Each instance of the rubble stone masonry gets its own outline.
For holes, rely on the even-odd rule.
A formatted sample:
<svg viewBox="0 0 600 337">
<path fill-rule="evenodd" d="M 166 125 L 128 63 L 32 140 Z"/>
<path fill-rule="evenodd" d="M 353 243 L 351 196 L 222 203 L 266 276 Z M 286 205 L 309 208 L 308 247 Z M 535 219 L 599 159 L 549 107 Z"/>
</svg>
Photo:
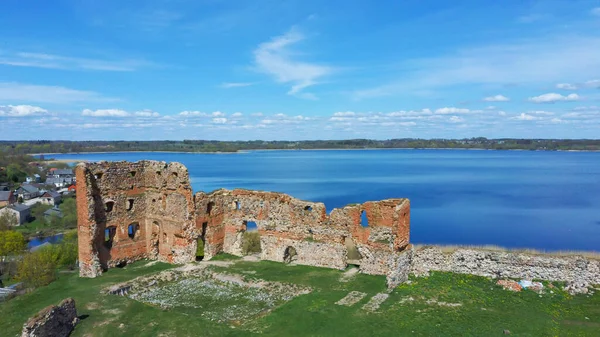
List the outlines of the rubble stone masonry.
<svg viewBox="0 0 600 337">
<path fill-rule="evenodd" d="M 388 280 L 394 285 L 405 280 L 408 274 L 411 252 L 409 248 L 410 218 L 410 204 L 408 199 L 394 199 L 350 205 L 327 213 L 323 203 L 305 201 L 280 193 L 244 190 L 218 190 L 211 193 L 198 192 L 193 196 L 187 169 L 181 164 L 150 161 L 135 162 L 114 162 L 82 163 L 76 167 L 80 273 L 81 277 L 97 277 L 106 269 L 141 259 L 152 259 L 172 263 L 186 263 L 194 260 L 198 240 L 204 241 L 204 259 L 209 259 L 221 252 L 241 256 L 245 231 L 249 223 L 255 223 L 260 236 L 261 259 L 266 260 L 340 269 L 346 268 L 349 263 L 359 265 L 360 271 L 367 274 L 388 275 Z"/>
</svg>

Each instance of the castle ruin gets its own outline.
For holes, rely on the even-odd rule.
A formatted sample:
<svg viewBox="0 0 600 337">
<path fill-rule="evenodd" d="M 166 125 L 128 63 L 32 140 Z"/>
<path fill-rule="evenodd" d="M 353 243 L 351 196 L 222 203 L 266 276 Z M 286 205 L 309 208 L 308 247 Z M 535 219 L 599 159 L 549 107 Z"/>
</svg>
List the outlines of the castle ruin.
<svg viewBox="0 0 600 337">
<path fill-rule="evenodd" d="M 392 287 L 406 280 L 408 276 L 412 254 L 409 243 L 410 221 L 410 203 L 408 199 L 393 199 L 349 205 L 327 213 L 323 203 L 305 201 L 280 193 L 244 190 L 219 190 L 209 193 L 200 192 L 193 194 L 187 169 L 182 164 L 151 161 L 141 161 L 136 163 L 124 162 L 83 163 L 76 166 L 80 277 L 96 277 L 109 268 L 120 266 L 141 259 L 149 259 L 178 264 L 195 261 L 198 241 L 204 243 L 204 259 L 209 259 L 221 252 L 241 256 L 244 236 L 249 224 L 256 224 L 261 246 L 260 259 L 344 270 L 350 264 L 358 265 L 361 273 L 387 276 L 388 286 Z"/>
</svg>

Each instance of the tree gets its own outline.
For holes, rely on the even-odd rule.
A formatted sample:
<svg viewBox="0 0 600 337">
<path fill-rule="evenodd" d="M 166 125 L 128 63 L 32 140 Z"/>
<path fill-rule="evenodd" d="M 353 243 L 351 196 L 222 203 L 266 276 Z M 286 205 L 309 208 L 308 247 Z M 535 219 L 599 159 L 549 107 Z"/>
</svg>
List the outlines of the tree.
<svg viewBox="0 0 600 337">
<path fill-rule="evenodd" d="M 77 227 L 77 214 L 76 203 L 75 198 L 68 198 L 63 201 L 60 207 L 63 213 L 62 224 L 64 228 L 71 229 Z"/>
<path fill-rule="evenodd" d="M 28 288 L 34 288 L 46 285 L 55 280 L 55 267 L 56 269 L 55 259 L 50 250 L 41 249 L 37 252 L 29 253 L 25 255 L 23 259 L 19 264 L 17 270 L 17 279 L 25 284 Z"/>
<path fill-rule="evenodd" d="M 10 211 L 6 211 L 1 214 L 0 215 L 0 231 L 4 231 L 9 229 L 13 226 L 14 226 L 18 225 L 18 221 L 16 215 Z"/>
<path fill-rule="evenodd" d="M 24 237 L 20 232 L 9 230 L 4 231 L 0 231 L 0 256 L 4 257 L 18 254 L 25 250 L 26 246 L 26 242 Z"/>
</svg>

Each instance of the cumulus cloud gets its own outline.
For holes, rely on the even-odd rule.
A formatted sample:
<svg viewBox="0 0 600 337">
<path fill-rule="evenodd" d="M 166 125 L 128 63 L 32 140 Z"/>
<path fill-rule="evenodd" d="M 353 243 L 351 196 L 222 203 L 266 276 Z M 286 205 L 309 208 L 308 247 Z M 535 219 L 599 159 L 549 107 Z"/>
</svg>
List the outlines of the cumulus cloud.
<svg viewBox="0 0 600 337">
<path fill-rule="evenodd" d="M 178 114 L 179 116 L 188 117 L 202 117 L 207 116 L 209 115 L 204 112 L 196 111 L 183 111 Z"/>
<path fill-rule="evenodd" d="M 529 114 L 523 113 L 520 114 L 520 115 L 512 117 L 509 119 L 516 120 L 527 121 L 540 120 L 541 118 L 542 117 L 537 117 Z"/>
<path fill-rule="evenodd" d="M 576 101 L 580 99 L 579 95 L 575 94 L 570 94 L 566 96 L 556 93 L 546 93 L 548 94 L 543 94 L 539 96 L 531 97 L 530 96 L 529 101 L 536 103 L 554 103 L 560 101 Z"/>
<path fill-rule="evenodd" d="M 211 114 L 214 117 L 221 117 L 225 116 L 225 113 L 224 113 L 220 111 L 216 111 Z"/>
<path fill-rule="evenodd" d="M 326 66 L 294 60 L 290 51 L 289 47 L 301 41 L 305 38 L 302 34 L 293 29 L 284 35 L 275 37 L 270 41 L 262 43 L 254 50 L 255 64 L 258 70 L 274 77 L 277 82 L 292 85 L 287 94 L 300 96 L 302 90 L 310 86 L 317 84 L 320 79 L 332 72 L 332 68 Z M 307 93 L 303 93 L 302 98 L 315 99 L 314 94 Z"/>
<path fill-rule="evenodd" d="M 130 114 L 126 111 L 118 109 L 103 109 L 95 110 L 85 109 L 81 112 L 83 116 L 102 117 L 126 117 Z"/>
<path fill-rule="evenodd" d="M 346 111 L 344 112 L 336 112 L 332 115 L 335 116 L 340 117 L 344 117 L 355 116 L 356 113 L 352 111 Z"/>
<path fill-rule="evenodd" d="M 130 113 L 124 110 L 118 109 L 97 109 L 99 110 L 84 109 L 82 112 L 82 116 L 99 117 L 134 117 L 132 116 L 139 117 L 159 117 L 160 113 L 149 110 L 145 110 L 137 111 L 133 113 Z"/>
<path fill-rule="evenodd" d="M 212 118 L 212 122 L 215 124 L 224 124 L 228 122 L 227 118 Z"/>
<path fill-rule="evenodd" d="M 469 113 L 470 111 L 469 109 L 463 108 L 449 107 L 445 107 L 435 110 L 436 115 L 437 114 L 458 114 Z"/>
<path fill-rule="evenodd" d="M 250 82 L 225 82 L 220 85 L 221 88 L 230 88 L 245 87 L 254 85 L 256 83 Z"/>
<path fill-rule="evenodd" d="M 560 83 L 556 85 L 556 88 L 566 90 L 576 90 L 579 88 L 576 85 L 568 83 Z"/>
<path fill-rule="evenodd" d="M 144 117 L 158 117 L 161 115 L 157 112 L 156 112 L 149 110 L 141 110 L 143 111 L 138 111 L 134 113 L 135 116 Z"/>
<path fill-rule="evenodd" d="M 0 106 L 0 116 L 13 117 L 19 117 L 34 116 L 45 115 L 49 114 L 48 110 L 42 108 L 37 106 L 25 105 L 9 105 L 5 106 Z"/>
<path fill-rule="evenodd" d="M 492 96 L 484 98 L 483 100 L 489 102 L 505 102 L 510 100 L 509 98 L 502 95 L 494 95 L 496 96 Z"/>
</svg>

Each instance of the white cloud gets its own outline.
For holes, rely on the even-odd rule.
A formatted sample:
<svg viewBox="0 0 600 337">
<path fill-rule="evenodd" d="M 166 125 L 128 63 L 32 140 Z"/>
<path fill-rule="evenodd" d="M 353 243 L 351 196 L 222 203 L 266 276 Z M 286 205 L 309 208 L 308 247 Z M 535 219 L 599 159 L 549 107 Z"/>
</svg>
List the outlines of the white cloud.
<svg viewBox="0 0 600 337">
<path fill-rule="evenodd" d="M 179 116 L 188 117 L 204 117 L 209 115 L 204 112 L 196 111 L 183 111 L 179 113 Z"/>
<path fill-rule="evenodd" d="M 220 85 L 221 88 L 228 88 L 245 87 L 254 85 L 256 83 L 250 82 L 225 82 Z"/>
<path fill-rule="evenodd" d="M 529 111 L 528 113 L 532 114 L 541 115 L 550 116 L 555 114 L 553 112 L 543 111 Z"/>
<path fill-rule="evenodd" d="M 600 7 L 595 7 L 597 8 L 593 8 L 590 12 L 592 15 L 599 16 L 600 18 Z"/>
<path fill-rule="evenodd" d="M 437 114 L 454 114 L 469 113 L 470 111 L 469 109 L 463 108 L 449 107 L 445 107 L 435 110 L 436 115 Z"/>
<path fill-rule="evenodd" d="M 257 113 L 252 113 L 251 116 L 258 117 L 262 117 L 263 115 L 263 113 L 261 112 L 255 112 Z"/>
<path fill-rule="evenodd" d="M 161 115 L 157 112 L 156 112 L 149 110 L 141 110 L 143 111 L 138 111 L 134 113 L 135 116 L 144 117 L 158 117 Z"/>
<path fill-rule="evenodd" d="M 301 96 L 307 99 L 316 99 L 316 95 L 309 93 L 303 93 L 300 95 L 302 90 L 310 86 L 317 84 L 321 78 L 331 73 L 332 69 L 329 67 L 306 62 L 297 61 L 292 59 L 292 54 L 289 50 L 290 46 L 303 40 L 305 36 L 293 29 L 286 34 L 273 38 L 271 41 L 260 44 L 254 52 L 256 66 L 258 70 L 274 77 L 277 82 L 292 85 L 287 94 Z"/>
<path fill-rule="evenodd" d="M 499 110 L 498 115 L 502 116 L 506 116 L 506 112 L 504 111 L 500 111 Z"/>
<path fill-rule="evenodd" d="M 0 101 L 13 101 L 36 102 L 63 104 L 82 102 L 103 102 L 118 101 L 118 99 L 105 97 L 98 93 L 91 91 L 86 91 L 76 90 L 58 86 L 49 86 L 25 84 L 10 82 L 0 82 Z"/>
<path fill-rule="evenodd" d="M 513 117 L 512 117 L 509 119 L 525 121 L 539 120 L 542 118 L 530 115 L 525 113 L 521 113 L 520 115 Z"/>
<path fill-rule="evenodd" d="M 228 122 L 227 118 L 212 118 L 212 122 L 215 124 L 224 124 Z"/>
<path fill-rule="evenodd" d="M 556 88 L 566 90 L 576 90 L 579 88 L 576 85 L 567 83 L 560 83 L 556 85 Z"/>
<path fill-rule="evenodd" d="M 457 116 L 453 116 L 451 117 L 450 117 L 449 121 L 453 123 L 457 123 L 465 121 L 463 120 L 465 119 Z"/>
<path fill-rule="evenodd" d="M 494 95 L 496 96 L 492 96 L 484 98 L 483 100 L 489 102 L 505 102 L 510 100 L 509 98 L 502 95 Z"/>
<path fill-rule="evenodd" d="M 0 64 L 12 66 L 73 70 L 84 70 L 107 71 L 123 72 L 134 71 L 138 68 L 152 64 L 146 61 L 134 60 L 105 60 L 88 58 L 72 57 L 49 54 L 42 53 L 22 52 L 6 53 L 0 54 Z"/>
<path fill-rule="evenodd" d="M 47 110 L 37 106 L 25 105 L 9 105 L 7 106 L 0 106 L 0 116 L 13 117 L 37 116 L 42 115 L 46 115 L 50 113 Z"/>
<path fill-rule="evenodd" d="M 347 111 L 343 112 L 336 112 L 332 115 L 334 116 L 341 117 L 355 116 L 355 112 L 350 111 Z"/>
<path fill-rule="evenodd" d="M 244 115 L 240 112 L 236 112 L 232 114 L 232 117 L 237 117 L 235 118 L 239 117 L 241 117 Z"/>
<path fill-rule="evenodd" d="M 224 113 L 220 111 L 216 111 L 211 114 L 214 117 L 221 117 L 225 116 L 225 113 Z"/>
<path fill-rule="evenodd" d="M 580 97 L 576 94 L 570 94 L 566 96 L 560 95 L 562 94 L 552 93 L 546 93 L 548 94 L 543 94 L 539 96 L 531 97 L 530 96 L 529 101 L 536 103 L 552 103 L 560 101 L 576 101 L 580 99 Z"/>
<path fill-rule="evenodd" d="M 588 80 L 590 81 L 586 81 L 585 84 L 586 87 L 595 88 L 600 88 L 600 80 Z"/>
<path fill-rule="evenodd" d="M 552 118 L 550 121 L 550 122 L 558 124 L 560 123 L 564 123 L 565 121 L 559 118 Z"/>
<path fill-rule="evenodd" d="M 96 110 L 84 109 L 82 112 L 82 116 L 103 117 L 126 117 L 130 115 L 127 111 L 122 110 L 118 109 L 102 109 Z"/>
</svg>

